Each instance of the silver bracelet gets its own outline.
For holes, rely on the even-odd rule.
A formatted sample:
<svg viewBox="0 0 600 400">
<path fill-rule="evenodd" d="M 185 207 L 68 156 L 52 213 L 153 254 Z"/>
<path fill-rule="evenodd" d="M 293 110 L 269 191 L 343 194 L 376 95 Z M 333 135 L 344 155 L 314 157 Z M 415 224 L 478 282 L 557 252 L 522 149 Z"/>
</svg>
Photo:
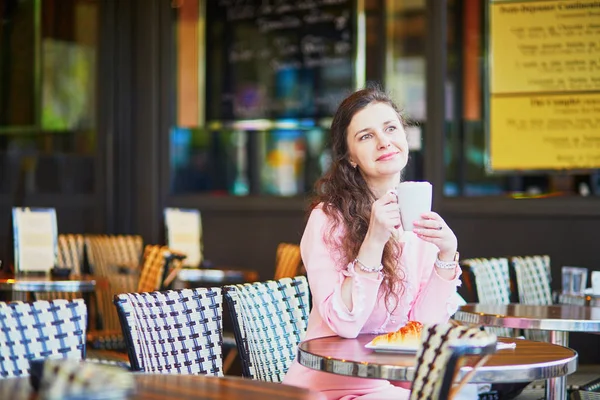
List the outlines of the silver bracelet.
<svg viewBox="0 0 600 400">
<path fill-rule="evenodd" d="M 443 261 L 439 259 L 439 253 L 435 261 L 435 267 L 442 269 L 455 269 L 458 263 L 458 261 L 457 260 L 449 261 Z"/>
<path fill-rule="evenodd" d="M 354 261 L 354 265 L 355 267 L 357 263 L 358 265 L 360 270 L 366 272 L 372 273 L 373 272 L 380 272 L 384 269 L 382 263 L 375 267 L 369 267 L 364 264 L 357 258 Z"/>
</svg>

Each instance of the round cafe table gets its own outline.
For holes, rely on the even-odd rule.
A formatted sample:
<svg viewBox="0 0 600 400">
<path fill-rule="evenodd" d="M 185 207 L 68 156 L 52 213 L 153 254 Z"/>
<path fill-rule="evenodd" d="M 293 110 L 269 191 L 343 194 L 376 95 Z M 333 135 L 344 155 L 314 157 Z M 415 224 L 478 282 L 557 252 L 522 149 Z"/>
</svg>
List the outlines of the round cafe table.
<svg viewBox="0 0 600 400">
<path fill-rule="evenodd" d="M 459 322 L 497 327 L 544 330 L 549 331 L 551 343 L 563 346 L 568 346 L 568 338 L 569 332 L 600 332 L 600 308 L 571 305 L 534 305 L 512 304 L 505 305 L 483 304 L 478 303 L 461 306 L 453 318 Z M 553 379 L 549 379 L 546 388 L 547 398 L 566 399 L 566 379 L 564 375 Z"/>
<path fill-rule="evenodd" d="M 364 347 L 377 335 L 360 335 L 354 339 L 345 339 L 338 336 L 334 336 L 312 339 L 300 343 L 298 347 L 298 360 L 300 364 L 310 368 L 331 373 L 355 377 L 383 379 L 398 381 L 413 381 L 416 365 L 415 353 L 409 354 L 377 352 Z M 549 343 L 512 338 L 498 338 L 499 342 L 516 344 L 515 349 L 502 349 L 491 355 L 487 362 L 476 370 L 470 381 L 474 383 L 494 383 L 525 382 L 562 376 L 575 372 L 577 365 L 577 353 L 569 348 Z M 468 373 L 479 359 L 478 357 L 465 357 L 466 362 L 457 375 L 458 380 Z"/>
<path fill-rule="evenodd" d="M 94 291 L 96 284 L 96 278 L 90 275 L 62 277 L 54 277 L 50 275 L 15 275 L 11 276 L 5 275 L 0 275 L 0 290 L 5 291 L 30 292 L 30 293 L 41 292 L 77 292 L 88 293 Z"/>
<path fill-rule="evenodd" d="M 67 277 L 56 277 L 49 274 L 20 274 L 14 275 L 0 274 L 0 291 L 11 292 L 23 292 L 26 299 L 36 300 L 36 293 L 49 292 L 54 292 L 81 293 L 88 307 L 96 309 L 96 319 L 95 323 L 98 327 L 102 326 L 101 315 L 97 311 L 97 301 L 95 297 L 95 288 L 108 284 L 105 279 L 89 275 L 70 275 Z M 89 312 L 87 318 L 91 317 Z"/>
<path fill-rule="evenodd" d="M 192 269 L 185 268 L 180 270 L 175 281 L 176 288 L 183 284 L 184 285 L 195 285 L 193 287 L 207 285 L 219 285 L 219 286 L 251 282 L 258 281 L 258 272 L 251 270 L 242 270 L 225 267 L 221 268 L 196 268 Z"/>
<path fill-rule="evenodd" d="M 261 400 L 273 398 L 284 400 L 325 400 L 321 393 L 277 383 L 265 382 L 235 377 L 218 377 L 199 375 L 158 374 L 135 374 L 136 393 L 128 397 L 129 400 L 228 400 L 232 399 Z M 18 378 L 0 379 L 0 399 L 31 400 L 35 398 L 28 378 Z"/>
</svg>

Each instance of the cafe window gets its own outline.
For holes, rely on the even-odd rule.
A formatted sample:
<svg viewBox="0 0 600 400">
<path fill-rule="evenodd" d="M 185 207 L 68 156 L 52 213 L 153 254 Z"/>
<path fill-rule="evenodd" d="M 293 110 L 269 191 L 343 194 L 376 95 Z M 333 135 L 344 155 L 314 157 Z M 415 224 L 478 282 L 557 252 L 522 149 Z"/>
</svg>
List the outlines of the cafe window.
<svg viewBox="0 0 600 400">
<path fill-rule="evenodd" d="M 600 70 L 600 29 L 594 21 L 598 20 L 598 10 L 591 7 L 592 1 L 549 1 L 542 3 L 531 1 L 517 1 L 454 0 L 447 2 L 448 19 L 447 124 L 445 151 L 445 176 L 444 195 L 449 196 L 500 196 L 516 198 L 562 196 L 600 196 L 600 174 L 598 168 L 600 160 L 600 96 L 600 82 L 597 77 Z M 495 55 L 492 44 L 502 42 Z M 580 42 L 580 47 L 569 48 L 572 42 Z M 543 100 L 544 104 L 536 107 L 535 100 Z M 502 74 L 512 74 L 505 82 Z M 563 101 L 569 98 L 574 100 L 570 105 Z M 489 116 L 493 111 L 495 118 L 492 123 Z M 509 82 L 518 82 L 514 89 Z"/>
<path fill-rule="evenodd" d="M 425 0 L 386 0 L 386 41 L 385 86 L 398 105 L 408 125 L 406 131 L 409 147 L 409 161 L 403 176 L 403 180 L 423 180 L 424 157 L 426 153 L 426 147 L 423 139 L 424 133 L 427 128 L 426 103 L 426 56 L 425 51 L 427 28 Z"/>
<path fill-rule="evenodd" d="M 383 61 L 383 48 L 375 39 L 373 46 L 365 46 L 365 30 L 379 34 L 381 1 L 300 2 L 289 0 L 274 2 L 247 1 L 243 2 L 188 0 L 174 4 L 173 34 L 175 51 L 173 59 L 175 104 L 172 127 L 169 134 L 170 152 L 170 193 L 175 194 L 298 196 L 304 196 L 329 166 L 328 129 L 339 101 L 357 87 L 363 87 L 366 78 L 372 78 Z M 364 9 L 358 10 L 359 4 L 365 4 Z"/>
<path fill-rule="evenodd" d="M 97 151 L 96 112 L 96 67 L 98 43 L 98 1 L 82 0 L 4 0 L 0 6 L 0 121 L 0 194 L 59 194 L 63 193 L 92 194 L 95 190 L 95 175 Z M 11 199 L 19 204 L 22 199 Z"/>
</svg>

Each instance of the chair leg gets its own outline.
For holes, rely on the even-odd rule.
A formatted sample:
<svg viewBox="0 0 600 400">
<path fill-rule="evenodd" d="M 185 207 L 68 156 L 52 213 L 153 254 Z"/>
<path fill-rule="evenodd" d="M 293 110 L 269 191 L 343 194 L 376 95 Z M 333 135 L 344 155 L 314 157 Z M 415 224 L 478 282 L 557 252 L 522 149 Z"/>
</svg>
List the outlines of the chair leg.
<svg viewBox="0 0 600 400">
<path fill-rule="evenodd" d="M 228 353 L 224 361 L 223 362 L 223 374 L 226 375 L 229 369 L 235 360 L 238 355 L 238 353 L 237 348 L 232 348 Z"/>
</svg>

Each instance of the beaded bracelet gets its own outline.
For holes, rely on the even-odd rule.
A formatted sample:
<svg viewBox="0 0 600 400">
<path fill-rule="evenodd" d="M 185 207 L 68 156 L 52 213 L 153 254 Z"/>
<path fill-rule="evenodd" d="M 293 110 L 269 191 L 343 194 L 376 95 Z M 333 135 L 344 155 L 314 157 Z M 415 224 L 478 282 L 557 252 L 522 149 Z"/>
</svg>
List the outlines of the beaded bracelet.
<svg viewBox="0 0 600 400">
<path fill-rule="evenodd" d="M 380 272 L 384 269 L 382 263 L 375 267 L 369 267 L 364 264 L 357 258 L 354 261 L 354 265 L 358 264 L 360 270 L 366 272 L 372 273 L 373 272 Z"/>
<path fill-rule="evenodd" d="M 439 254 L 436 259 L 434 264 L 436 268 L 443 269 L 455 269 L 458 263 L 459 262 L 455 260 L 451 261 L 443 261 L 439 259 Z"/>
</svg>

